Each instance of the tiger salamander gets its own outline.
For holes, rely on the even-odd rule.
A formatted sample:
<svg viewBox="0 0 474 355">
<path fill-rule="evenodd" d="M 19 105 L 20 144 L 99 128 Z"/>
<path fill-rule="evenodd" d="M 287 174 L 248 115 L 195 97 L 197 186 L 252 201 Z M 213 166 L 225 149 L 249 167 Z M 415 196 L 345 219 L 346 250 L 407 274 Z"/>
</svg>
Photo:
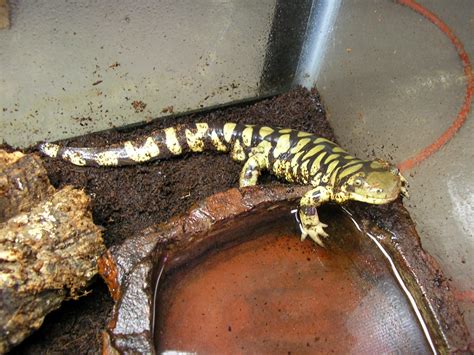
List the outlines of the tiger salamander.
<svg viewBox="0 0 474 355">
<path fill-rule="evenodd" d="M 212 123 L 198 123 L 181 125 L 156 131 L 152 135 L 133 141 L 127 141 L 122 144 L 102 148 L 64 147 L 50 143 L 40 144 L 40 151 L 51 157 L 60 157 L 78 166 L 119 166 L 139 163 L 176 156 L 188 152 L 200 152 L 209 149 L 230 153 L 231 158 L 243 163 L 239 181 L 241 187 L 256 185 L 260 174 L 265 170 L 291 183 L 308 184 L 314 187 L 301 198 L 298 211 L 303 241 L 308 236 L 321 246 L 323 245 L 321 238 L 329 236 L 323 229 L 328 226 L 319 220 L 317 209 L 321 204 L 330 201 L 341 203 L 350 200 L 354 200 L 374 204 L 383 204 L 395 200 L 400 193 L 406 194 L 406 182 L 396 167 L 380 160 L 366 161 L 355 158 L 333 142 L 310 133 L 295 130 L 231 123 L 220 124 Z"/>
</svg>

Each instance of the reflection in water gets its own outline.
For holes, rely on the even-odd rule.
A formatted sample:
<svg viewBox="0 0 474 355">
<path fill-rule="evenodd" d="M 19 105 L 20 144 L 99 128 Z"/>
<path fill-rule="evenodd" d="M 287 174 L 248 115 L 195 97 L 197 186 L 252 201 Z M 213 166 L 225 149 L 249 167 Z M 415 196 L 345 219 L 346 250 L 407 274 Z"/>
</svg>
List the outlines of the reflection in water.
<svg viewBox="0 0 474 355">
<path fill-rule="evenodd" d="M 393 260 L 388 253 L 383 247 L 379 241 L 372 234 L 368 233 L 366 235 L 372 240 L 382 253 L 389 263 L 391 267 L 393 273 L 399 285 L 407 297 L 415 313 L 433 353 L 437 354 L 433 341 L 429 332 L 427 326 L 412 294 L 408 289 L 399 272 L 395 265 Z M 346 208 L 342 207 L 343 210 L 349 215 L 351 220 L 358 230 L 361 233 L 361 229 L 356 220 L 352 216 L 352 215 Z"/>
<path fill-rule="evenodd" d="M 330 214 L 322 214 L 322 220 L 329 224 L 330 238 L 325 249 L 317 248 L 310 242 L 300 243 L 292 221 L 288 220 L 287 228 L 268 232 L 256 239 L 214 253 L 195 266 L 178 270 L 167 278 L 160 288 L 156 336 L 159 350 L 173 349 L 187 351 L 229 353 L 252 351 L 257 352 L 328 352 L 375 351 L 430 352 L 416 317 L 388 267 L 384 258 L 369 239 L 361 235 L 348 217 L 332 210 Z"/>
</svg>

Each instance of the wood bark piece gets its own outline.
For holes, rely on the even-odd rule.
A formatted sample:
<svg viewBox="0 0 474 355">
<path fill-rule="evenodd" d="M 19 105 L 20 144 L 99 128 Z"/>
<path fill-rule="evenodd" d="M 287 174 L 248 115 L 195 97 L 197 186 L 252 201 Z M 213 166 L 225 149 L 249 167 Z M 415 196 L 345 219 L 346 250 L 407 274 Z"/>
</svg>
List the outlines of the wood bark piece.
<svg viewBox="0 0 474 355">
<path fill-rule="evenodd" d="M 15 210 L 29 209 L 29 211 L 20 213 L 0 224 L 0 353 L 4 353 L 20 342 L 33 331 L 41 326 L 46 314 L 57 308 L 66 297 L 77 298 L 97 271 L 97 259 L 105 251 L 100 228 L 93 223 L 90 208 L 90 200 L 84 192 L 68 186 L 56 192 L 47 182 L 47 177 L 38 158 L 27 155 L 2 168 L 2 211 L 4 207 L 11 213 Z M 32 205 L 43 196 L 47 197 L 35 205 Z M 17 188 L 19 180 L 24 188 Z"/>
<path fill-rule="evenodd" d="M 39 157 L 35 155 L 24 155 L 19 152 L 8 153 L 0 149 L 0 222 L 4 222 L 9 218 L 21 212 L 27 211 L 33 206 L 45 198 L 53 194 L 55 190 L 50 184 L 48 178 L 47 173 L 42 164 Z"/>
</svg>

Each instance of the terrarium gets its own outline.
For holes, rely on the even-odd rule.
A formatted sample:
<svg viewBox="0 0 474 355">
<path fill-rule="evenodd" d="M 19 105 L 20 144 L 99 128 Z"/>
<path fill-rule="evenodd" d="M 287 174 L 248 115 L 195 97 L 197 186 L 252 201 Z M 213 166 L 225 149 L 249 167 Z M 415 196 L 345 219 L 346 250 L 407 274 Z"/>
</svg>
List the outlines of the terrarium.
<svg viewBox="0 0 474 355">
<path fill-rule="evenodd" d="M 464 33 L 462 25 L 452 30 L 434 10 L 451 19 L 463 12 L 454 5 L 444 12 L 437 3 L 431 11 L 413 1 L 386 2 L 298 1 L 201 1 L 30 3 L 0 0 L 0 65 L 2 69 L 0 185 L 0 257 L 1 351 L 19 352 L 188 353 L 378 353 L 393 352 L 442 353 L 473 350 L 468 329 L 472 322 L 469 283 L 469 217 L 455 201 L 451 212 L 433 198 L 444 185 L 452 198 L 472 176 L 465 167 L 441 184 L 425 177 L 442 165 L 455 169 L 473 146 L 455 142 L 465 133 L 474 83 L 468 55 L 455 32 Z M 446 239 L 450 215 L 462 216 L 463 233 L 455 234 L 449 247 Z M 424 118 L 431 114 L 451 119 L 435 125 Z M 453 249 L 462 259 L 456 266 L 448 261 Z M 462 146 L 451 160 L 449 152 L 458 143 Z M 390 193 L 388 179 L 396 184 Z"/>
</svg>

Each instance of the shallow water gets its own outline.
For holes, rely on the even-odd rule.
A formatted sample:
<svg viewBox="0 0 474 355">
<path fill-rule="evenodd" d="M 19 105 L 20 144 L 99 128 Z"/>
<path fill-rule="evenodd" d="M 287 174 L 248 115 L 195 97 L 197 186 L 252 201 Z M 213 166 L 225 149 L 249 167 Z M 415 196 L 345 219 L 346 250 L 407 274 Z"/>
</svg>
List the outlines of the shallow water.
<svg viewBox="0 0 474 355">
<path fill-rule="evenodd" d="M 367 237 L 357 231 L 350 220 L 339 211 L 330 209 L 320 218 L 330 226 L 327 230 L 331 236 L 326 249 L 318 248 L 310 241 L 300 242 L 293 221 L 288 220 L 284 228 L 279 227 L 241 244 L 207 255 L 200 263 L 177 270 L 165 279 L 159 291 L 156 339 L 158 351 L 177 350 L 204 353 L 288 352 L 307 353 L 321 352 L 352 353 L 368 352 L 375 353 L 398 351 L 404 352 L 429 353 L 429 349 L 414 313 L 380 252 Z"/>
</svg>

